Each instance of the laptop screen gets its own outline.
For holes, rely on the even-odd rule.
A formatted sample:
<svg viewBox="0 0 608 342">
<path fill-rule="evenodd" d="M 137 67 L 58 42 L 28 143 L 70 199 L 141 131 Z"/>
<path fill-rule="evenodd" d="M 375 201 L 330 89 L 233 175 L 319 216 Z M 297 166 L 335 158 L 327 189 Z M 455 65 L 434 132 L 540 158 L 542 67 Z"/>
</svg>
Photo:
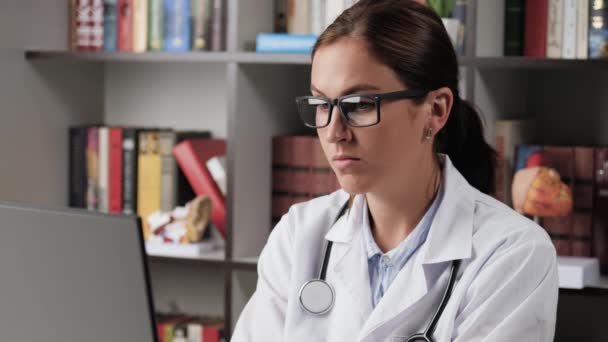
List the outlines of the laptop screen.
<svg viewBox="0 0 608 342">
<path fill-rule="evenodd" d="M 29 206 L 0 203 L 0 330 L 3 340 L 14 342 L 29 341 L 93 342 L 122 341 L 157 341 L 147 266 L 144 251 L 140 223 L 135 216 L 117 216 L 95 213 L 80 209 L 57 210 L 37 208 Z"/>
</svg>

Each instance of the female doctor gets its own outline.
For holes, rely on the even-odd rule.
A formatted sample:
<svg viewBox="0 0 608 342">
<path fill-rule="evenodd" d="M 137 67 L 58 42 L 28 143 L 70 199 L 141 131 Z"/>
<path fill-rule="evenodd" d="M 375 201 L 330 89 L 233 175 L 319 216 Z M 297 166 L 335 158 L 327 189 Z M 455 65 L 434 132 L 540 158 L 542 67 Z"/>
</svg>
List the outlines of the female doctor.
<svg viewBox="0 0 608 342">
<path fill-rule="evenodd" d="M 540 227 L 488 195 L 494 190 L 494 151 L 484 140 L 479 114 L 458 93 L 458 65 L 454 50 L 440 18 L 428 7 L 411 0 L 361 0 L 338 17 L 320 36 L 312 52 L 311 96 L 297 97 L 298 112 L 305 125 L 316 129 L 325 154 L 339 180 L 342 189 L 326 196 L 292 206 L 273 231 L 259 259 L 257 289 L 240 316 L 233 337 L 233 341 L 553 341 L 558 291 L 555 250 L 547 233 Z"/>
</svg>

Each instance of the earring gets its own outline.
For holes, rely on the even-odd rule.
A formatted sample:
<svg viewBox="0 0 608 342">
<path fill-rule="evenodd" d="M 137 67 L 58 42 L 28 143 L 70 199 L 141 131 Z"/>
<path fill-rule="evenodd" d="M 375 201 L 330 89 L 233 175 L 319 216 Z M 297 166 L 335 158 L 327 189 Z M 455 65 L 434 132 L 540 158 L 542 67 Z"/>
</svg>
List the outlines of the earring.
<svg viewBox="0 0 608 342">
<path fill-rule="evenodd" d="M 429 127 L 426 129 L 425 138 L 426 140 L 430 140 L 433 136 L 433 131 L 431 127 Z"/>
</svg>

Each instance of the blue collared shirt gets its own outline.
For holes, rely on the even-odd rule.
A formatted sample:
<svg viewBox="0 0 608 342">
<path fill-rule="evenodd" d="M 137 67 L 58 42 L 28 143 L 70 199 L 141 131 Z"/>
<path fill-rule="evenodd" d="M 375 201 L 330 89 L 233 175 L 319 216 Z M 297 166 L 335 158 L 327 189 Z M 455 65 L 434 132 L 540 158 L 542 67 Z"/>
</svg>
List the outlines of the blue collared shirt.
<svg viewBox="0 0 608 342">
<path fill-rule="evenodd" d="M 421 245 L 425 242 L 437 209 L 443 197 L 443 186 L 441 186 L 432 204 L 414 230 L 395 248 L 385 253 L 382 252 L 376 243 L 372 235 L 369 221 L 367 205 L 366 201 L 363 201 L 362 219 L 363 227 L 364 243 L 366 247 L 368 262 L 369 275 L 372 297 L 372 306 L 375 308 L 399 272 L 406 264 L 411 257 Z"/>
</svg>

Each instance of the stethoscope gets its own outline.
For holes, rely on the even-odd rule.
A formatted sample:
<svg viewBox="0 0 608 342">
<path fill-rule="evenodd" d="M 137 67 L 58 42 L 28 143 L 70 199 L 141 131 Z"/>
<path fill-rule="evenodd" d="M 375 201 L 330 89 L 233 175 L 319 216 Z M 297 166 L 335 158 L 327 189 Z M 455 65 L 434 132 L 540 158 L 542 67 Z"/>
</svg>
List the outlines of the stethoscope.
<svg viewBox="0 0 608 342">
<path fill-rule="evenodd" d="M 307 312 L 314 315 L 324 315 L 332 309 L 335 299 L 335 292 L 332 286 L 325 280 L 327 268 L 333 243 L 332 241 L 326 240 L 323 256 L 323 260 L 320 268 L 318 278 L 307 281 L 301 287 L 299 293 L 299 299 L 301 307 Z M 414 334 L 405 340 L 409 342 L 421 341 L 432 342 L 433 340 L 431 336 L 433 333 L 444 309 L 448 302 L 454 285 L 460 264 L 460 260 L 453 260 L 448 283 L 439 306 L 433 316 L 432 320 L 427 326 L 423 333 Z M 347 201 L 343 206 L 333 222 L 332 227 L 347 210 L 349 202 Z"/>
</svg>

